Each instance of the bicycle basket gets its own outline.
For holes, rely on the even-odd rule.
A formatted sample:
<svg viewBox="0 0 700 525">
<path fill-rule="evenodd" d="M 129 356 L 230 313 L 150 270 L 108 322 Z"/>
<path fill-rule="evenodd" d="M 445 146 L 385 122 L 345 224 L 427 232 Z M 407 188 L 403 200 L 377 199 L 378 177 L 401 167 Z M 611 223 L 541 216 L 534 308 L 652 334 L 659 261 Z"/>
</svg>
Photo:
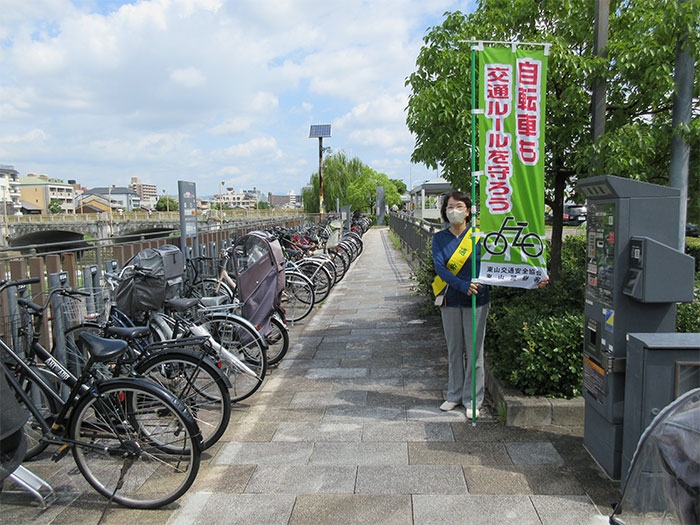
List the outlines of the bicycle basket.
<svg viewBox="0 0 700 525">
<path fill-rule="evenodd" d="M 143 312 L 161 309 L 166 299 L 170 299 L 178 296 L 183 282 L 184 266 L 184 259 L 179 248 L 171 245 L 166 245 L 159 248 L 149 248 L 138 253 L 127 262 L 124 277 L 117 290 L 116 300 L 118 308 L 128 315 L 133 316 Z"/>
</svg>

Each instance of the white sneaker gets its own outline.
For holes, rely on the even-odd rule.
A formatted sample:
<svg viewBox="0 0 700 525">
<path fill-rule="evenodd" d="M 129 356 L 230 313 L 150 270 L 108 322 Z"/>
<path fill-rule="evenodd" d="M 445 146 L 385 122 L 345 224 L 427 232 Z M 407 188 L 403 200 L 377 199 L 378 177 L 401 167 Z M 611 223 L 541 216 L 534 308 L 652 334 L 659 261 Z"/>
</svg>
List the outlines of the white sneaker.
<svg viewBox="0 0 700 525">
<path fill-rule="evenodd" d="M 466 415 L 467 419 L 473 419 L 473 414 L 472 409 L 471 407 L 467 407 L 466 410 Z M 476 417 L 478 418 L 480 414 L 480 409 L 477 408 L 476 411 Z"/>
<path fill-rule="evenodd" d="M 446 401 L 440 406 L 440 410 L 445 411 L 450 411 L 452 410 L 459 405 L 459 403 L 447 401 Z"/>
</svg>

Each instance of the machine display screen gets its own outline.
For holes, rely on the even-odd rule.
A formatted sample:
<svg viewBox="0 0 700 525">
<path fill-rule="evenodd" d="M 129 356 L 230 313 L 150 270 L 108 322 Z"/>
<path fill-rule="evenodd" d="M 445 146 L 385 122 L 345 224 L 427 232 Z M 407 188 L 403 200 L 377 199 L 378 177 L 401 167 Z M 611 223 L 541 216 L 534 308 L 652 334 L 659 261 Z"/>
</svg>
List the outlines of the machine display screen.
<svg viewBox="0 0 700 525">
<path fill-rule="evenodd" d="M 586 250 L 587 266 L 586 298 L 592 301 L 608 306 L 612 307 L 614 280 L 615 242 L 615 231 L 616 203 L 603 203 L 589 202 L 588 209 L 587 244 Z"/>
</svg>

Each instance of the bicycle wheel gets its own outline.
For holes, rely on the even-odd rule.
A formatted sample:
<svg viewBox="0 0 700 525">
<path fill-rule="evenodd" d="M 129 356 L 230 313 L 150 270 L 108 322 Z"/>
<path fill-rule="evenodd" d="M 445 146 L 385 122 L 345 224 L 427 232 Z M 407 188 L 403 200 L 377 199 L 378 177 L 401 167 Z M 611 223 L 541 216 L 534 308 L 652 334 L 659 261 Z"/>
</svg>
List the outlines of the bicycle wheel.
<svg viewBox="0 0 700 525">
<path fill-rule="evenodd" d="M 321 263 L 308 259 L 300 261 L 297 265 L 299 270 L 307 276 L 312 282 L 314 286 L 315 301 L 319 303 L 326 299 L 330 292 L 333 283 L 333 279 L 326 268 Z"/>
<path fill-rule="evenodd" d="M 336 284 L 341 281 L 347 271 L 349 267 L 349 263 L 346 260 L 341 253 L 340 247 L 337 247 L 332 250 L 334 251 L 329 251 L 328 255 L 334 265 L 336 274 Z"/>
<path fill-rule="evenodd" d="M 186 405 L 202 433 L 203 449 L 207 449 L 218 441 L 225 431 L 230 421 L 231 403 L 227 382 L 221 370 L 208 358 L 203 353 L 184 349 L 159 351 L 137 365 L 135 371 L 138 375 L 161 386 L 175 395 Z"/>
<path fill-rule="evenodd" d="M 273 315 L 270 320 L 270 332 L 265 335 L 265 340 L 268 346 L 267 351 L 267 355 L 268 365 L 271 366 L 280 362 L 287 353 L 289 346 L 289 334 L 285 325 L 280 319 Z"/>
<path fill-rule="evenodd" d="M 287 320 L 293 323 L 303 319 L 312 311 L 315 301 L 315 294 L 313 284 L 309 278 L 303 273 L 294 271 L 286 271 L 286 284 L 282 296 L 282 306 L 284 307 Z"/>
<path fill-rule="evenodd" d="M 57 401 L 52 397 L 48 395 L 29 377 L 24 373 L 18 379 L 19 383 L 23 390 L 32 401 L 35 407 L 39 410 L 44 421 L 51 424 L 54 417 L 58 414 L 59 408 Z M 37 456 L 48 447 L 48 443 L 40 441 L 43 436 L 43 429 L 34 416 L 30 411 L 29 417 L 24 426 L 24 431 L 27 441 L 27 449 L 25 453 L 24 460 L 29 460 Z M 60 381 L 50 372 L 34 367 L 32 367 L 35 372 L 42 377 L 43 380 L 57 391 Z"/>
<path fill-rule="evenodd" d="M 158 386 L 141 379 L 117 378 L 93 385 L 97 393 L 87 392 L 78 400 L 70 422 L 68 437 L 74 442 L 73 455 L 80 472 L 92 487 L 102 495 L 128 508 L 151 509 L 158 508 L 174 501 L 184 494 L 195 480 L 201 460 L 201 440 L 198 427 L 182 402 Z"/>
<path fill-rule="evenodd" d="M 193 293 L 200 293 L 199 297 L 208 297 L 223 296 L 227 298 L 226 303 L 232 303 L 236 294 L 227 283 L 221 282 L 217 279 L 211 278 L 207 278 L 193 285 Z"/>
<path fill-rule="evenodd" d="M 229 314 L 204 314 L 197 324 L 206 330 L 222 348 L 217 356 L 222 370 L 231 383 L 230 396 L 232 402 L 240 401 L 250 396 L 259 389 L 263 382 L 266 374 L 268 365 L 267 356 L 267 345 L 262 337 L 252 324 L 240 317 Z"/>
</svg>

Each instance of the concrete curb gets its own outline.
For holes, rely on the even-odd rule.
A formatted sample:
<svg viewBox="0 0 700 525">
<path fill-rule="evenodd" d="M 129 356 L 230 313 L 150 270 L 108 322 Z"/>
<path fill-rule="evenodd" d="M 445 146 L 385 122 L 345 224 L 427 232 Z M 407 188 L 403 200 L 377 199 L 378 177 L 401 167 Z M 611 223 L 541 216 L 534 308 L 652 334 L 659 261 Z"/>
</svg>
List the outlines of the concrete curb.
<svg viewBox="0 0 700 525">
<path fill-rule="evenodd" d="M 550 426 L 583 427 L 584 421 L 584 401 L 581 396 L 570 400 L 562 399 L 554 399 L 538 396 L 525 396 L 516 390 L 504 387 L 500 382 L 490 371 L 487 364 L 485 371 L 485 386 L 492 398 L 497 415 L 507 426 L 526 427 Z"/>
</svg>

